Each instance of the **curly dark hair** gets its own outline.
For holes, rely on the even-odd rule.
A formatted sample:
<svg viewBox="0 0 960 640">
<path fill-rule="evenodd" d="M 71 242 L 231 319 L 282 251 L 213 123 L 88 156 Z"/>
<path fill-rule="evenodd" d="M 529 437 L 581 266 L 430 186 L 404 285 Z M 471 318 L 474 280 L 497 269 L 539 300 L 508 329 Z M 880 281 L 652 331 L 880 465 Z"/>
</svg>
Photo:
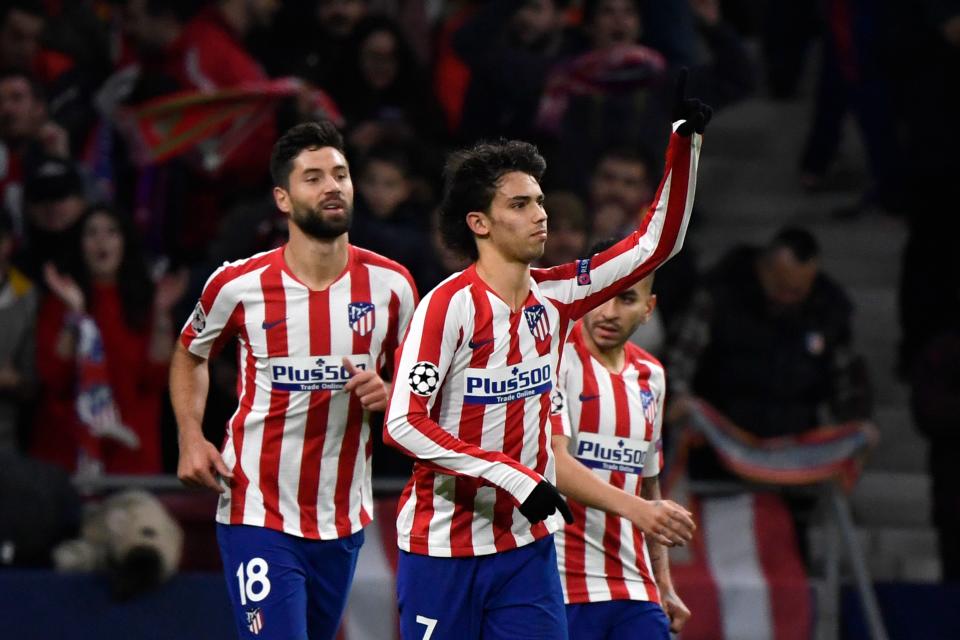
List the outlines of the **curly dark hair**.
<svg viewBox="0 0 960 640">
<path fill-rule="evenodd" d="M 344 154 L 344 142 L 342 136 L 333 123 L 327 121 L 302 123 L 292 127 L 278 139 L 273 148 L 270 161 L 270 172 L 275 185 L 284 188 L 289 188 L 289 178 L 293 165 L 293 160 L 304 150 L 332 147 Z"/>
<path fill-rule="evenodd" d="M 439 226 L 444 242 L 450 249 L 474 260 L 479 257 L 474 235 L 465 222 L 465 215 L 473 210 L 489 213 L 499 180 L 505 174 L 517 171 L 527 174 L 540 181 L 546 169 L 546 162 L 534 145 L 522 141 L 501 139 L 494 142 L 481 142 L 468 149 L 461 150 L 451 154 L 444 169 L 444 196 L 439 208 Z"/>
</svg>

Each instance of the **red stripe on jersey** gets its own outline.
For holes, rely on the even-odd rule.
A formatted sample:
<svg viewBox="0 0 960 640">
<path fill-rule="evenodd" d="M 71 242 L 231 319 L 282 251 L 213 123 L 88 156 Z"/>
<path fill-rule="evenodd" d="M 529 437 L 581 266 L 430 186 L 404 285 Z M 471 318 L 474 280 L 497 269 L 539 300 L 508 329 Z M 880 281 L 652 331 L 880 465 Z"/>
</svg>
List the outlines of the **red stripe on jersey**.
<svg viewBox="0 0 960 640">
<path fill-rule="evenodd" d="M 621 600 L 630 599 L 630 595 L 624 580 L 623 566 L 620 560 L 621 538 L 621 519 L 618 515 L 606 514 L 603 540 L 604 550 L 616 550 L 616 555 L 609 553 L 604 553 L 604 569 L 607 579 L 607 585 L 613 600 Z M 624 474 L 620 472 L 611 472 L 610 484 L 619 489 L 624 489 Z"/>
<path fill-rule="evenodd" d="M 538 449 L 536 466 L 534 470 L 541 475 L 545 474 L 552 445 L 551 436 L 552 431 L 550 419 L 551 409 L 550 392 L 543 393 L 540 397 Z M 537 350 L 540 357 L 551 353 L 552 342 L 556 337 L 552 333 L 546 340 L 536 341 Z M 559 351 L 562 352 L 563 338 L 558 336 Z M 559 373 L 559 357 L 556 371 L 554 377 Z"/>
<path fill-rule="evenodd" d="M 493 524 L 495 545 L 498 552 L 516 548 L 516 541 L 511 531 L 515 506 L 514 500 L 504 492 L 496 492 Z M 524 402 L 511 402 L 506 405 L 506 417 L 503 434 L 503 453 L 513 460 L 520 461 L 522 457 L 522 450 L 524 426 Z M 516 364 L 522 361 L 518 334 L 519 324 L 524 312 L 523 308 L 511 314 L 509 331 L 510 345 L 506 361 L 507 366 Z"/>
<path fill-rule="evenodd" d="M 317 512 L 320 472 L 323 465 L 323 451 L 327 429 L 331 392 L 327 390 L 311 391 L 305 427 L 303 446 L 301 456 L 301 471 L 298 489 L 298 503 L 300 511 L 300 525 L 302 533 L 305 537 L 319 537 Z M 308 299 L 310 354 L 328 354 L 331 350 L 329 288 L 321 291 L 308 290 Z"/>
<path fill-rule="evenodd" d="M 256 387 L 256 362 L 245 329 L 243 305 L 238 305 L 239 312 L 238 319 L 238 325 L 241 329 L 246 354 L 244 387 L 242 395 L 239 400 L 239 407 L 230 425 L 231 436 L 236 462 L 233 470 L 233 478 L 230 484 L 230 524 L 240 524 L 243 520 L 246 492 L 249 485 L 249 479 L 243 469 L 241 456 L 243 446 L 245 421 L 252 408 Z"/>
<path fill-rule="evenodd" d="M 600 402 L 598 385 L 592 365 L 592 359 L 582 341 L 576 341 L 575 347 L 582 364 L 583 376 L 581 397 L 593 399 L 581 402 L 580 424 L 576 426 L 576 430 L 591 433 L 597 433 L 599 429 L 599 412 Z"/>
<path fill-rule="evenodd" d="M 465 548 L 472 546 L 472 526 L 476 493 L 480 483 L 479 479 L 460 477 L 455 480 L 455 499 L 454 510 L 451 520 L 451 542 L 454 547 Z M 489 300 L 485 291 L 478 287 L 472 287 L 470 291 L 476 314 L 475 331 L 469 342 L 480 346 L 472 350 L 470 368 L 486 368 L 490 355 L 494 350 L 493 315 Z M 461 407 L 458 433 L 458 437 L 466 443 L 481 446 L 483 419 L 486 405 L 465 403 Z"/>
<path fill-rule="evenodd" d="M 264 500 L 265 518 L 264 527 L 283 531 L 283 518 L 279 508 L 279 469 L 282 441 L 290 392 L 271 388 L 270 405 L 264 424 L 260 463 L 260 484 Z M 261 284 L 264 300 L 264 325 L 273 327 L 266 331 L 268 358 L 283 357 L 288 354 L 287 329 L 285 321 L 287 316 L 285 294 L 282 281 L 282 272 L 278 269 L 266 269 L 261 275 Z"/>
<path fill-rule="evenodd" d="M 381 349 L 381 368 L 385 379 L 393 380 L 396 374 L 395 369 L 396 356 L 395 352 L 399 344 L 399 322 L 391 322 L 390 326 L 384 339 Z M 391 292 L 388 308 L 388 312 L 390 319 L 399 318 L 399 308 L 400 302 L 398 297 L 395 293 Z"/>
<path fill-rule="evenodd" d="M 413 524 L 409 537 L 410 541 L 410 549 L 411 553 L 427 554 L 429 547 L 429 530 L 434 511 L 433 501 L 434 493 L 434 472 L 420 465 L 416 465 L 412 481 L 415 485 L 416 497 L 416 507 Z"/>
<path fill-rule="evenodd" d="M 349 513 L 354 471 L 359 453 L 359 444 L 362 431 L 362 418 L 364 410 L 359 398 L 355 393 L 350 393 L 347 421 L 339 456 L 335 497 L 336 526 L 339 536 L 348 536 L 351 532 L 351 525 Z M 369 269 L 363 266 L 352 271 L 351 276 L 351 302 L 367 302 L 371 300 Z M 354 330 L 353 335 L 353 354 L 370 353 L 372 332 L 368 332 L 362 337 Z"/>
<path fill-rule="evenodd" d="M 576 598 L 585 598 L 587 593 L 586 576 L 586 553 L 585 540 L 582 529 L 582 525 L 586 518 L 586 510 L 584 506 L 574 500 L 568 500 L 568 504 L 576 522 L 572 525 L 565 525 L 565 531 L 578 531 L 580 535 L 566 535 L 564 539 L 564 545 L 566 584 L 567 592 L 572 600 Z"/>
<path fill-rule="evenodd" d="M 636 561 L 636 565 L 643 580 L 648 600 L 659 604 L 660 600 L 659 593 L 656 583 L 648 568 L 644 554 L 644 550 L 646 545 L 645 535 L 639 530 L 634 527 L 633 534 L 633 545 Z M 638 495 L 642 481 L 638 483 Z M 668 553 L 665 548 L 662 553 Z"/>
</svg>

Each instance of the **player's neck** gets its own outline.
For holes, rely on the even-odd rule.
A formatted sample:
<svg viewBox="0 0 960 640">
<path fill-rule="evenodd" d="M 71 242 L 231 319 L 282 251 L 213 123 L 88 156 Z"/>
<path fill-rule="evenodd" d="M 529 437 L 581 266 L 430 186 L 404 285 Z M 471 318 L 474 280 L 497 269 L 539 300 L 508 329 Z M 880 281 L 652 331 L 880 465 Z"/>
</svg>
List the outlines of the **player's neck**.
<svg viewBox="0 0 960 640">
<path fill-rule="evenodd" d="M 298 279 L 312 290 L 324 290 L 341 275 L 346 267 L 349 255 L 348 250 L 348 238 L 346 232 L 331 240 L 321 240 L 308 236 L 291 223 L 290 228 L 290 239 L 284 250 L 284 259 L 288 267 Z"/>
<path fill-rule="evenodd" d="M 608 370 L 614 373 L 618 373 L 623 370 L 625 362 L 625 350 L 623 344 L 604 350 L 597 345 L 589 331 L 583 326 L 582 333 L 585 344 L 590 354 Z"/>
<path fill-rule="evenodd" d="M 507 260 L 497 253 L 493 252 L 481 252 L 476 264 L 476 271 L 478 275 L 503 301 L 509 305 L 512 311 L 517 311 L 523 306 L 529 294 L 530 286 L 530 264 Z"/>
</svg>

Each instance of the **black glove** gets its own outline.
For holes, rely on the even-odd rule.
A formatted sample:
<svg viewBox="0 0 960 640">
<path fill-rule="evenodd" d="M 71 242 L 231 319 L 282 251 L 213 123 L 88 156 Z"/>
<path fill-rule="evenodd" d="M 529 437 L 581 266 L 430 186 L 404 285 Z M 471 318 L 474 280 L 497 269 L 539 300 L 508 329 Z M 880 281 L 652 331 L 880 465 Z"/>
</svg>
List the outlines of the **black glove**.
<svg viewBox="0 0 960 640">
<path fill-rule="evenodd" d="M 686 98 L 685 94 L 688 71 L 685 66 L 680 72 L 677 83 L 676 96 L 673 111 L 673 121 L 681 120 L 685 121 L 678 127 L 677 132 L 680 136 L 688 137 L 695 131 L 702 135 L 713 114 L 712 108 L 695 98 Z"/>
<path fill-rule="evenodd" d="M 535 488 L 524 502 L 519 507 L 520 512 L 533 524 L 540 522 L 559 509 L 568 525 L 574 522 L 573 515 L 565 501 L 554 486 L 546 480 L 542 480 Z"/>
</svg>

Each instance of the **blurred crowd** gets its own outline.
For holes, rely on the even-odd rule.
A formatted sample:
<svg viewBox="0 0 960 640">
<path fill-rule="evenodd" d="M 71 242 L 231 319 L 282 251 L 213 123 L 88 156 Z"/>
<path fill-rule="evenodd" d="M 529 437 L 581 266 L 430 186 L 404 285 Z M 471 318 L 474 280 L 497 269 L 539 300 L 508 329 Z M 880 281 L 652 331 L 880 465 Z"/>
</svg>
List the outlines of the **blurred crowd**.
<svg viewBox="0 0 960 640">
<path fill-rule="evenodd" d="M 465 263 L 441 245 L 434 218 L 445 154 L 480 138 L 515 137 L 536 143 L 549 162 L 544 187 L 551 231 L 540 267 L 574 260 L 595 242 L 631 231 L 658 186 L 676 77 L 682 67 L 690 68 L 688 92 L 719 110 L 754 95 L 793 101 L 810 60 L 817 61 L 814 109 L 796 179 L 808 190 L 832 189 L 844 180 L 834 165 L 846 116 L 855 118 L 870 172 L 857 205 L 836 215 L 897 215 L 910 221 L 902 291 L 902 374 L 915 390 L 914 408 L 923 431 L 938 444 L 931 467 L 939 496 L 937 524 L 960 539 L 957 479 L 944 473 L 960 447 L 957 361 L 942 354 L 960 352 L 960 299 L 944 225 L 957 203 L 956 111 L 960 72 L 960 3 L 954 1 L 770 0 L 4 0 L 0 18 L 0 448 L 54 464 L 69 473 L 153 474 L 175 469 L 176 434 L 166 395 L 167 364 L 177 334 L 208 275 L 217 265 L 283 244 L 287 225 L 270 198 L 269 155 L 275 137 L 297 122 L 330 117 L 344 130 L 357 195 L 350 240 L 408 266 L 422 295 Z M 657 273 L 658 317 L 637 339 L 664 359 L 674 383 L 672 415 L 683 414 L 685 395 L 700 394 L 757 436 L 779 436 L 870 414 L 869 383 L 861 360 L 852 351 L 849 296 L 820 267 L 820 247 L 809 231 L 785 228 L 762 247 L 736 247 L 717 265 L 700 265 L 689 247 Z M 216 443 L 235 404 L 235 356 L 229 346 L 213 361 L 205 433 Z M 374 474 L 404 475 L 408 462 L 384 449 L 374 454 Z"/>
</svg>

